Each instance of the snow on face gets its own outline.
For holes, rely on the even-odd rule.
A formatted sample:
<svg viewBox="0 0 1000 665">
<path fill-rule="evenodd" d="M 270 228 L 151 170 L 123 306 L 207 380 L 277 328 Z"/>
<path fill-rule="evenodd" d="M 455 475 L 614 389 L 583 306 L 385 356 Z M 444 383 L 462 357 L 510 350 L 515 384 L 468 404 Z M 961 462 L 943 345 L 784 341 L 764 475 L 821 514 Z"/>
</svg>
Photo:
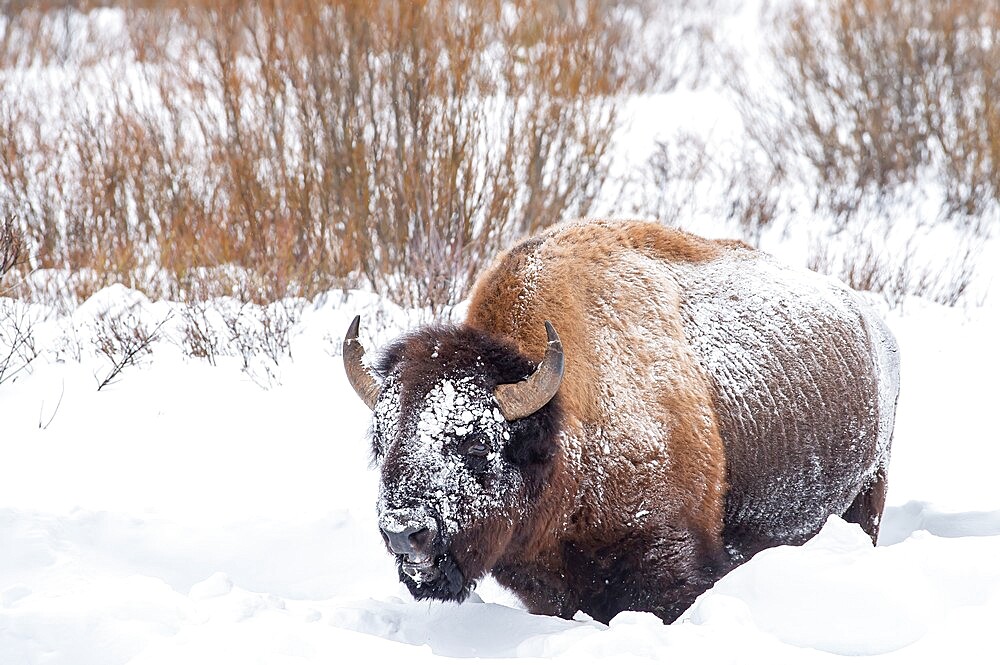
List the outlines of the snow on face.
<svg viewBox="0 0 1000 665">
<path fill-rule="evenodd" d="M 491 394 L 470 377 L 441 379 L 433 385 L 417 408 L 406 414 L 401 412 L 401 388 L 391 376 L 376 406 L 374 430 L 376 441 L 386 462 L 383 466 L 378 503 L 380 527 L 387 529 L 400 528 L 402 521 L 422 514 L 427 520 L 436 518 L 438 529 L 446 542 L 456 534 L 484 519 L 504 515 L 510 519 L 513 504 L 522 493 L 523 483 L 519 472 L 503 460 L 502 449 L 511 437 L 508 425 Z M 470 455 L 462 449 L 472 439 L 487 446 L 486 456 Z"/>
</svg>

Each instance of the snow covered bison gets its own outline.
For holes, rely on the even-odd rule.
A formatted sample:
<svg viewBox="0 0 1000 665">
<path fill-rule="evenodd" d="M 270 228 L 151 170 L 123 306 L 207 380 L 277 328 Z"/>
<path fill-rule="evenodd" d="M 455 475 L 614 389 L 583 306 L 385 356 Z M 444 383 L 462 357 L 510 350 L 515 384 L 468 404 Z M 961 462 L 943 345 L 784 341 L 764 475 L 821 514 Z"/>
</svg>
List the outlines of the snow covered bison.
<svg viewBox="0 0 1000 665">
<path fill-rule="evenodd" d="M 344 363 L 353 387 L 374 413 L 372 444 L 381 472 L 378 527 L 414 597 L 462 601 L 486 572 L 517 594 L 532 612 L 570 617 L 580 610 L 605 623 L 622 610 L 649 611 L 671 622 L 720 576 L 765 547 L 805 542 L 834 514 L 859 524 L 876 540 L 884 499 L 898 382 L 897 346 L 889 330 L 864 301 L 837 281 L 787 267 L 739 242 L 707 240 L 650 222 L 583 221 L 561 224 L 504 252 L 476 281 L 464 324 L 420 328 L 392 343 L 371 367 L 364 365 L 356 317 L 344 342 Z"/>
</svg>

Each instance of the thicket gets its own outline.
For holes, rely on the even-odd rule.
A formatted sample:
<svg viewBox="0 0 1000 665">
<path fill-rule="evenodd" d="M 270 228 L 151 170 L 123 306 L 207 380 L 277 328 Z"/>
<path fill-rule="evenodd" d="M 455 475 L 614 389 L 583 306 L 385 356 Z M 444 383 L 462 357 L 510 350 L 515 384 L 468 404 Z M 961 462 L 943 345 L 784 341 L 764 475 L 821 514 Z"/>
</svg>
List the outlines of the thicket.
<svg viewBox="0 0 1000 665">
<path fill-rule="evenodd" d="M 129 6 L 121 23 L 106 12 L 6 8 L 0 40 L 0 210 L 16 213 L 30 252 L 32 269 L 56 268 L 78 298 L 117 281 L 152 295 L 186 300 L 227 294 L 258 303 L 364 283 L 402 303 L 441 309 L 454 303 L 478 268 L 511 239 L 565 218 L 588 212 L 604 184 L 622 93 L 642 91 L 656 76 L 635 40 L 637 8 L 598 0 L 434 0 L 395 2 L 336 0 L 225 1 L 196 3 L 141 3 Z"/>
<path fill-rule="evenodd" d="M 6 276 L 26 263 L 27 255 L 23 237 L 12 216 L 0 220 L 0 384 L 17 378 L 22 372 L 30 371 L 30 366 L 39 354 L 34 338 L 33 327 L 34 321 L 30 313 L 23 303 L 7 297 L 7 290 L 4 286 Z"/>
<path fill-rule="evenodd" d="M 765 86 L 739 82 L 736 86 L 748 132 L 777 174 L 807 185 L 813 192 L 814 206 L 845 223 L 873 198 L 888 204 L 907 194 L 909 186 L 931 183 L 942 188 L 937 219 L 964 225 L 1000 226 L 996 208 L 1000 195 L 1000 4 L 993 0 L 832 0 L 819 3 L 795 2 L 775 13 L 772 19 L 780 26 L 771 48 L 774 76 Z"/>
<path fill-rule="evenodd" d="M 751 243 L 778 222 L 799 223 L 803 192 L 819 217 L 855 234 L 853 224 L 929 185 L 938 220 L 984 235 L 1000 225 L 1000 10 L 992 0 L 840 0 L 771 4 L 764 78 L 741 80 L 739 60 L 725 61 L 715 23 L 739 7 L 733 0 L 426 0 L 401 2 L 346 0 L 267 0 L 0 3 L 0 212 L 23 241 L 23 258 L 0 282 L 6 293 L 75 302 L 114 282 L 192 305 L 183 315 L 185 347 L 211 360 L 252 328 L 268 331 L 267 321 L 238 316 L 210 327 L 203 302 L 224 294 L 258 305 L 343 287 L 368 286 L 400 303 L 444 311 L 459 299 L 474 273 L 512 239 L 568 217 L 588 214 L 624 183 L 610 181 L 610 163 L 628 95 L 683 85 L 696 86 L 729 76 L 748 133 L 735 158 L 718 159 L 702 136 L 675 134 L 622 177 L 639 180 L 648 200 L 618 202 L 655 213 L 667 223 L 688 223 L 696 209 L 726 219 Z M 810 265 L 898 299 L 911 292 L 953 303 L 968 287 L 975 253 L 963 252 L 950 275 L 923 270 L 910 245 L 894 263 L 871 238 L 860 235 L 816 248 Z M 124 13 L 90 10 L 103 5 L 125 6 Z"/>
<path fill-rule="evenodd" d="M 763 13 L 762 24 L 772 28 L 763 38 L 764 52 L 746 68 L 747 53 L 737 49 L 721 56 L 728 74 L 726 82 L 740 112 L 746 132 L 741 143 L 728 147 L 720 158 L 700 136 L 679 134 L 658 143 L 643 173 L 647 193 L 638 205 L 671 223 L 706 217 L 724 220 L 754 245 L 766 230 L 816 225 L 808 260 L 810 268 L 839 277 L 856 289 L 880 293 L 894 307 L 907 295 L 919 295 L 951 306 L 965 297 L 975 276 L 981 242 L 1000 230 L 1000 4 L 992 0 L 833 0 L 818 3 L 794 1 L 774 4 Z M 927 248 L 914 240 L 916 233 L 946 228 L 950 247 Z"/>
</svg>

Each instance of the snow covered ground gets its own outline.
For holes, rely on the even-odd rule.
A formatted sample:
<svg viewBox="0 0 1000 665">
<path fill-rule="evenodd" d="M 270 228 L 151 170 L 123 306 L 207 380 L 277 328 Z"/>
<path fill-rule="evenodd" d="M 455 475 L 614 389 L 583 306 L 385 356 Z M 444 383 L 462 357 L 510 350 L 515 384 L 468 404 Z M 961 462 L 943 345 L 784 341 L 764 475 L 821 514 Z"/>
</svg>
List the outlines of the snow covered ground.
<svg viewBox="0 0 1000 665">
<path fill-rule="evenodd" d="M 335 349 L 355 312 L 373 320 L 380 309 L 385 330 L 373 345 L 406 326 L 411 316 L 362 293 L 320 299 L 306 306 L 291 338 L 294 360 L 280 364 L 280 383 L 267 391 L 243 373 L 236 358 L 219 358 L 217 367 L 185 357 L 169 338 L 179 334 L 173 318 L 150 356 L 99 393 L 95 387 L 106 366 L 89 343 L 91 320 L 104 309 L 138 301 L 148 321 L 161 321 L 173 306 L 116 286 L 96 294 L 70 317 L 51 317 L 35 325 L 41 348 L 53 349 L 70 339 L 78 340 L 79 359 L 46 351 L 31 374 L 0 386 L 0 664 L 90 664 L 378 662 L 399 656 L 412 663 L 449 657 L 510 657 L 591 662 L 827 662 L 844 655 L 864 655 L 880 662 L 996 662 L 994 631 L 1000 617 L 1000 492 L 996 480 L 1000 448 L 994 424 L 1000 314 L 994 306 L 962 311 L 912 299 L 888 317 L 901 343 L 904 373 L 881 546 L 873 548 L 858 528 L 835 519 L 805 547 L 767 550 L 719 582 L 679 622 L 665 627 L 652 615 L 625 612 L 606 627 L 582 615 L 571 621 L 527 614 L 505 590 L 487 580 L 465 605 L 414 602 L 401 584 L 378 535 L 374 511 L 376 484 L 365 439 L 369 413 L 349 388 Z"/>
<path fill-rule="evenodd" d="M 853 656 L 880 663 L 940 662 L 997 663 L 995 628 L 1000 624 L 1000 437 L 992 421 L 1000 372 L 1000 297 L 996 292 L 1000 245 L 996 240 L 980 254 L 977 289 L 965 308 L 948 308 L 912 297 L 886 315 L 902 349 L 902 381 L 888 499 L 879 547 L 873 548 L 859 528 L 835 519 L 805 547 L 766 550 L 705 593 L 681 620 L 667 627 L 651 615 L 625 612 L 606 626 L 581 615 L 571 621 L 527 614 L 512 596 L 488 579 L 465 605 L 414 602 L 399 581 L 376 528 L 376 473 L 370 468 L 366 433 L 370 415 L 346 381 L 338 352 L 340 340 L 355 313 L 374 323 L 370 349 L 427 315 L 399 310 L 367 293 L 333 294 L 306 304 L 292 332 L 292 358 L 245 373 L 237 357 L 219 357 L 217 366 L 182 354 L 179 316 L 169 319 L 151 354 L 98 393 L 97 385 L 109 369 L 92 344 L 94 321 L 101 312 L 138 303 L 150 325 L 164 320 L 177 307 L 116 286 L 99 292 L 67 317 L 32 309 L 41 357 L 15 381 L 0 382 L 0 665 L 66 665 L 380 662 L 397 657 L 412 662 L 471 657 L 578 662 L 825 663 Z M 682 126 L 723 143 L 739 120 L 718 92 L 677 91 L 635 103 L 625 162 L 644 161 L 655 141 Z M 801 266 L 811 238 L 778 230 L 764 240 L 765 249 Z M 937 239 L 921 239 L 920 250 L 945 258 Z M 695 231 L 721 234 L 701 218 Z"/>
</svg>

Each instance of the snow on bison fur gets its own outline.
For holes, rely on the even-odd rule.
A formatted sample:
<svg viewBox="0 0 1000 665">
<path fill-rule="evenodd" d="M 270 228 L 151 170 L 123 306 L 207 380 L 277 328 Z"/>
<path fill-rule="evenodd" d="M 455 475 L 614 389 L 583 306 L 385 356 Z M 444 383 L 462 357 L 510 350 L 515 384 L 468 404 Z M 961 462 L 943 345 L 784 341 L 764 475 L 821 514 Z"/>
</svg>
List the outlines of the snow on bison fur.
<svg viewBox="0 0 1000 665">
<path fill-rule="evenodd" d="M 649 611 L 671 622 L 722 575 L 765 547 L 806 542 L 832 514 L 857 523 L 875 540 L 883 507 L 898 382 L 897 346 L 891 333 L 863 299 L 835 280 L 789 268 L 739 242 L 707 240 L 650 222 L 582 221 L 558 225 L 500 255 L 475 283 L 465 323 L 419 328 L 391 344 L 370 368 L 363 363 L 356 318 L 344 342 L 344 362 L 353 387 L 374 412 L 372 443 L 380 469 L 379 526 L 388 549 L 396 556 L 402 581 L 415 597 L 461 601 L 487 572 L 519 596 L 532 612 L 572 617 L 579 609 L 605 623 L 622 610 Z"/>
</svg>

